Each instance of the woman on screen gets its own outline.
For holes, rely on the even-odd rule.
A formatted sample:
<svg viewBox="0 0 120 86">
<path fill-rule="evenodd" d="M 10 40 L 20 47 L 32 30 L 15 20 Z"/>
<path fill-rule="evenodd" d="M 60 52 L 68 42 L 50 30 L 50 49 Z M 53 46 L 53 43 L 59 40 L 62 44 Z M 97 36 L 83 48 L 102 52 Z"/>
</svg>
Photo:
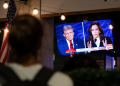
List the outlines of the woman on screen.
<svg viewBox="0 0 120 86">
<path fill-rule="evenodd" d="M 86 45 L 87 48 L 96 47 L 102 47 L 107 45 L 105 44 L 112 44 L 111 38 L 106 36 L 105 37 L 101 26 L 98 22 L 92 22 L 90 25 L 88 30 L 89 34 L 89 39 L 88 37 L 86 44 L 87 42 L 87 47 Z"/>
</svg>

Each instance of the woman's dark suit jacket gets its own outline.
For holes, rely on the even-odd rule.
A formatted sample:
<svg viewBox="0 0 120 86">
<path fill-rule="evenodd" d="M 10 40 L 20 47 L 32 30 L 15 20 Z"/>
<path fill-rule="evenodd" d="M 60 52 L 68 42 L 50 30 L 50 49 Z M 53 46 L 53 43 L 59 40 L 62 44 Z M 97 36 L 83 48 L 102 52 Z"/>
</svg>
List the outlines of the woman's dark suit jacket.
<svg viewBox="0 0 120 86">
<path fill-rule="evenodd" d="M 106 37 L 107 43 L 108 44 L 112 44 L 111 38 L 106 36 L 104 39 L 103 38 L 104 42 Z M 97 46 L 94 41 L 95 40 L 90 41 L 92 42 L 92 47 L 97 47 Z M 104 46 L 102 40 L 100 42 L 100 47 L 103 47 Z M 87 42 L 89 41 L 86 41 L 86 46 L 88 49 Z"/>
</svg>

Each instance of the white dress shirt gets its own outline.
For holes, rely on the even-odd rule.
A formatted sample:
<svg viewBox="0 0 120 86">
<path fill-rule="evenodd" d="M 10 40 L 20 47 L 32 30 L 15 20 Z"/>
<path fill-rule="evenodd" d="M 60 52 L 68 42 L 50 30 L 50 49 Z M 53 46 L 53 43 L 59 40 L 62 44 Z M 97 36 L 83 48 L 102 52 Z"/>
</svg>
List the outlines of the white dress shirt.
<svg viewBox="0 0 120 86">
<path fill-rule="evenodd" d="M 100 45 L 100 37 L 97 37 L 99 38 L 95 38 L 97 39 L 95 43 L 98 48 Z M 95 40 L 95 39 L 94 38 L 94 40 Z"/>
<path fill-rule="evenodd" d="M 66 39 L 69 49 L 70 49 L 70 41 Z M 73 41 L 72 39 L 73 49 L 74 47 Z"/>
</svg>

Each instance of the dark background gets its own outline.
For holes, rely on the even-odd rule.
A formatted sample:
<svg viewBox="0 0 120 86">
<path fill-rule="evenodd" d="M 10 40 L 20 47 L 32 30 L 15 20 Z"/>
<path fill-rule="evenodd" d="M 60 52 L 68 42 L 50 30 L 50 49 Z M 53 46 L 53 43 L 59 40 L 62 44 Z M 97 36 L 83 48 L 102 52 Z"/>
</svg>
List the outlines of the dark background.
<svg viewBox="0 0 120 86">
<path fill-rule="evenodd" d="M 0 22 L 0 50 L 1 48 L 1 47 L 3 39 L 3 35 L 5 24 L 5 22 Z"/>
</svg>

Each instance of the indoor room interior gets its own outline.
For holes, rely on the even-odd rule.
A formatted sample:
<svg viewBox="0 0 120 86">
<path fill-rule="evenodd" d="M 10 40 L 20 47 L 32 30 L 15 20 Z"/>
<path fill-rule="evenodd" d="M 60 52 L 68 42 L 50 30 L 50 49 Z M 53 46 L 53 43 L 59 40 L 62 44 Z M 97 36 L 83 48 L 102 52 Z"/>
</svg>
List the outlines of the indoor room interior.
<svg viewBox="0 0 120 86">
<path fill-rule="evenodd" d="M 112 30 L 113 42 L 113 50 L 109 51 L 101 52 L 96 52 L 89 55 L 92 56 L 93 59 L 95 59 L 102 69 L 106 69 L 107 66 L 108 68 L 109 69 L 113 68 L 116 69 L 120 69 L 120 58 L 119 60 L 120 54 L 120 45 L 119 47 L 120 40 L 119 42 L 120 32 L 119 28 L 120 22 L 120 0 L 14 0 L 15 4 L 17 9 L 18 15 L 27 14 L 25 13 L 30 14 L 34 16 L 43 21 L 44 30 L 44 34 L 43 43 L 42 47 L 40 51 L 39 57 L 41 57 L 39 61 L 47 67 L 51 69 L 58 70 L 62 67 L 64 62 L 67 58 L 64 56 L 60 56 L 58 55 L 57 42 L 56 38 L 55 25 L 58 24 L 72 23 L 88 21 L 99 20 L 107 19 L 111 19 L 111 23 L 113 26 Z M 0 0 L 0 42 L 0 46 L 2 46 L 3 38 L 3 34 L 6 20 L 7 14 L 8 9 L 3 7 L 4 2 L 5 3 L 9 4 L 9 0 Z M 62 21 L 61 16 L 64 15 L 63 18 L 64 18 Z M 34 10 L 37 10 L 37 12 L 33 13 Z M 107 54 L 108 56 L 108 57 L 106 56 Z M 114 68 L 113 66 L 114 64 Z"/>
<path fill-rule="evenodd" d="M 67 74 L 71 77 L 71 83 L 73 79 L 73 81 L 75 86 L 119 86 L 120 72 L 120 37 L 120 0 L 0 0 L 0 63 L 7 65 L 7 61 L 10 49 L 8 43 L 7 38 L 9 31 L 9 25 L 8 21 L 12 21 L 16 16 L 21 15 L 28 14 L 33 16 L 42 22 L 43 28 L 43 35 L 42 44 L 38 54 L 38 60 L 40 64 L 47 68 L 55 71 L 59 71 L 63 72 Z M 74 68 L 79 66 L 80 68 L 72 71 L 64 72 L 64 68 L 66 67 L 66 69 L 65 70 Z M 84 56 L 85 55 L 91 57 L 86 60 L 86 59 L 82 57 L 82 55 Z M 71 32 L 67 33 L 66 27 L 67 29 L 68 27 Z M 91 64 L 86 67 L 86 63 Z M 96 70 L 93 68 L 98 68 L 101 70 Z M 74 56 L 76 55 L 77 60 L 75 60 Z M 77 57 L 77 55 L 81 55 L 81 57 Z M 94 59 L 95 63 L 91 61 Z M 94 32 L 96 29 L 97 33 Z M 72 62 L 67 64 L 67 62 L 71 62 L 70 61 Z M 55 86 L 59 86 L 61 85 L 57 85 Z M 90 83 L 93 82 L 92 84 Z"/>
</svg>

